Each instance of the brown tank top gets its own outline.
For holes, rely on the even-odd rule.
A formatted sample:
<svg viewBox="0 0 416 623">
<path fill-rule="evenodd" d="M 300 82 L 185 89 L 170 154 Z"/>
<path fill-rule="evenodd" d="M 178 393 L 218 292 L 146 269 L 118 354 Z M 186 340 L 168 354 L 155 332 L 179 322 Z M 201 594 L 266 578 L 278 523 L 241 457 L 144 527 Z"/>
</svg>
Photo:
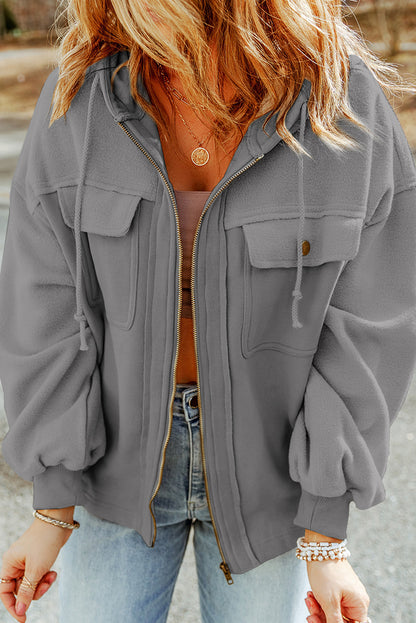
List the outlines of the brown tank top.
<svg viewBox="0 0 416 623">
<path fill-rule="evenodd" d="M 197 225 L 200 217 L 211 191 L 188 191 L 174 190 L 175 194 L 179 218 L 180 234 L 183 252 L 182 265 L 182 317 L 188 318 L 192 318 L 191 287 L 191 277 L 192 247 Z"/>
</svg>

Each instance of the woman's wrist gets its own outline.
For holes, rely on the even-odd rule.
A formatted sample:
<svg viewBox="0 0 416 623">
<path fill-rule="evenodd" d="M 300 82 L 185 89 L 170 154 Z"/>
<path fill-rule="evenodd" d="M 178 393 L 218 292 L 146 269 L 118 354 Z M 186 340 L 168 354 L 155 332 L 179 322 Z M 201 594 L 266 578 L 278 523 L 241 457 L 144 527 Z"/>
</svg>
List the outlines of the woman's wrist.
<svg viewBox="0 0 416 623">
<path fill-rule="evenodd" d="M 339 539 L 332 537 L 326 536 L 311 530 L 305 529 L 305 535 L 304 540 L 307 542 L 339 542 L 339 543 L 344 539 Z"/>
</svg>

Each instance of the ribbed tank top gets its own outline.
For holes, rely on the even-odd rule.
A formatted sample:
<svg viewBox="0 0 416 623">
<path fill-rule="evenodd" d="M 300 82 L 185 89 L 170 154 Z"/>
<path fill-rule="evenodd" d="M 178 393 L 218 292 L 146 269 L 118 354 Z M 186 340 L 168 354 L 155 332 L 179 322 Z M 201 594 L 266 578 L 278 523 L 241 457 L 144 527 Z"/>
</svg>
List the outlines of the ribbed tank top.
<svg viewBox="0 0 416 623">
<path fill-rule="evenodd" d="M 191 287 L 191 277 L 192 247 L 197 225 L 200 217 L 211 191 L 183 191 L 174 189 L 176 200 L 179 219 L 180 237 L 182 245 L 183 254 L 182 263 L 182 309 L 181 316 L 187 318 L 192 318 Z"/>
</svg>

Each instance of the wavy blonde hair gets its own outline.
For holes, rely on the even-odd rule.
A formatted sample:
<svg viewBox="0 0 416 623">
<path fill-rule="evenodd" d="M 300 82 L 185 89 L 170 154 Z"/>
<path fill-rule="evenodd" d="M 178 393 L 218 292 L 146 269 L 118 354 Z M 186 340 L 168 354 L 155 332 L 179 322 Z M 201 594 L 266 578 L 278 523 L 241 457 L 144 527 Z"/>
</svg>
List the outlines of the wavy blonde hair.
<svg viewBox="0 0 416 623">
<path fill-rule="evenodd" d="M 150 115 L 166 135 L 170 134 L 165 109 L 157 101 L 153 87 L 154 81 L 159 79 L 158 63 L 181 80 L 182 91 L 200 119 L 207 118 L 200 105 L 205 106 L 213 121 L 213 137 L 217 145 L 224 144 L 224 139 L 244 130 L 267 102 L 269 113 L 263 125 L 263 129 L 274 112 L 278 112 L 276 130 L 283 140 L 297 153 L 306 152 L 285 125 L 286 114 L 295 100 L 305 78 L 310 80 L 309 116 L 312 129 L 331 149 L 340 150 L 356 146 L 356 142 L 336 126 L 337 119 L 343 117 L 368 132 L 348 103 L 349 53 L 360 56 L 382 87 L 391 96 L 416 91 L 416 86 L 403 78 L 395 65 L 379 59 L 367 46 L 362 37 L 345 23 L 342 4 L 336 0 L 160 0 L 151 0 L 151 10 L 147 0 L 60 0 L 54 26 L 56 30 L 59 77 L 55 88 L 50 124 L 66 113 L 74 96 L 82 84 L 86 68 L 101 58 L 124 49 L 129 49 L 129 60 L 116 68 L 114 74 L 125 64 L 129 69 L 131 93 L 136 102 Z M 151 103 L 141 97 L 137 89 L 137 76 L 142 75 Z M 225 101 L 223 85 L 226 79 L 236 93 L 231 101 Z M 211 42 L 216 44 L 218 51 L 216 66 L 212 67 Z M 217 75 L 217 84 L 210 84 L 210 75 Z M 57 25 L 63 16 L 66 23 L 64 27 Z"/>
</svg>

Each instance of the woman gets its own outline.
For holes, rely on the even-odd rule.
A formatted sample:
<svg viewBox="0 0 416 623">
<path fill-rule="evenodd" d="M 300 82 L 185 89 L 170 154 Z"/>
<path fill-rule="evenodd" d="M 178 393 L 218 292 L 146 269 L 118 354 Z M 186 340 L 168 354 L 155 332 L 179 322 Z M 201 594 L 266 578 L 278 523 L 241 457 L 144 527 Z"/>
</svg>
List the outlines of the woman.
<svg viewBox="0 0 416 623">
<path fill-rule="evenodd" d="M 12 179 L 10 212 L 0 278 L 0 371 L 10 429 L 1 446 L 6 460 L 20 477 L 33 481 L 34 522 L 3 556 L 0 587 L 3 604 L 17 621 L 25 621 L 30 602 L 44 594 L 58 575 L 50 569 L 60 554 L 60 622 L 164 622 L 189 534 L 193 525 L 202 620 L 206 623 L 225 621 L 301 623 L 369 622 L 369 596 L 348 560 L 346 534 L 350 501 L 365 510 L 386 498 L 382 480 L 387 465 L 389 428 L 406 396 L 416 361 L 415 309 L 416 170 L 404 133 L 382 90 L 414 91 L 391 66 L 377 59 L 344 23 L 337 2 L 155 0 L 149 8 L 143 0 L 72 1 L 68 3 L 68 27 L 59 45 L 59 66 L 46 78 Z M 355 556 L 368 554 L 365 543 Z"/>
</svg>

